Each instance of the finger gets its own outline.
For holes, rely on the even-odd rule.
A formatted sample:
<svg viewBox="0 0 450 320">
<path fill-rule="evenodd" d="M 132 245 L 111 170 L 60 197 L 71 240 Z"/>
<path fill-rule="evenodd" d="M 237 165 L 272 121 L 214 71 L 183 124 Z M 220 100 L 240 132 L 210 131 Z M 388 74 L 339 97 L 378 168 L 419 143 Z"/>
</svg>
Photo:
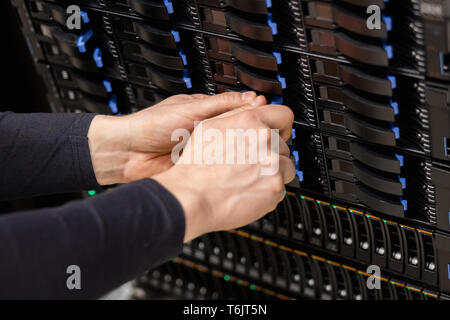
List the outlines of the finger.
<svg viewBox="0 0 450 320">
<path fill-rule="evenodd" d="M 295 166 L 292 160 L 288 157 L 284 156 L 280 156 L 279 161 L 279 169 L 282 176 L 285 184 L 287 184 L 293 180 L 296 176 L 296 171 Z"/>
<path fill-rule="evenodd" d="M 289 107 L 281 105 L 267 105 L 257 108 L 253 109 L 252 112 L 256 113 L 259 119 L 271 129 L 280 129 L 280 136 L 286 141 L 288 140 L 291 134 L 294 115 L 292 111 Z"/>
<path fill-rule="evenodd" d="M 204 99 L 210 97 L 209 95 L 203 94 L 189 94 L 191 95 L 185 94 L 178 94 L 169 97 L 159 103 L 164 105 L 171 104 L 181 103 L 192 102 L 197 100 Z"/>
<path fill-rule="evenodd" d="M 210 97 L 210 95 L 204 94 L 192 94 L 190 95 L 192 98 L 199 99 L 204 99 Z"/>
<path fill-rule="evenodd" d="M 196 118 L 200 120 L 208 119 L 251 103 L 257 96 L 255 92 L 249 91 L 244 93 L 234 92 L 228 92 L 207 97 L 198 101 L 189 101 L 186 109 L 185 110 L 189 112 Z"/>
<path fill-rule="evenodd" d="M 290 157 L 290 150 L 285 140 L 278 136 L 279 142 L 279 155 L 281 156 Z"/>
<path fill-rule="evenodd" d="M 290 157 L 290 151 L 289 147 L 284 139 L 280 137 L 280 135 L 273 131 L 269 129 L 266 129 L 269 131 L 268 134 L 270 137 L 270 141 L 264 142 L 266 141 L 262 141 L 259 143 L 266 143 L 268 144 L 265 150 L 267 150 L 270 152 L 274 153 L 276 152 L 280 156 Z M 278 143 L 278 146 L 273 144 Z"/>
<path fill-rule="evenodd" d="M 228 117 L 246 110 L 250 110 L 264 105 L 266 104 L 266 98 L 263 96 L 257 96 L 255 99 L 248 104 L 244 105 L 240 107 L 221 114 L 214 117 L 214 119 Z"/>
</svg>

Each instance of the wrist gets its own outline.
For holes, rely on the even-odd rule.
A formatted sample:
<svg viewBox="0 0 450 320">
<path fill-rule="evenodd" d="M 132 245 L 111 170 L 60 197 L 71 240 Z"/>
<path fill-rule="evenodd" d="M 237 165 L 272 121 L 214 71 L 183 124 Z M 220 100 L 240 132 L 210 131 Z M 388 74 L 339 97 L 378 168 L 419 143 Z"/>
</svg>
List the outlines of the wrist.
<svg viewBox="0 0 450 320">
<path fill-rule="evenodd" d="M 125 182 L 125 177 L 124 172 L 130 156 L 129 148 L 129 144 L 131 140 L 128 133 L 129 129 L 128 121 L 126 117 L 119 117 L 100 115 L 96 115 L 93 120 L 88 132 L 88 138 L 92 164 L 97 181 L 101 185 L 108 185 Z"/>
<path fill-rule="evenodd" d="M 180 165 L 175 165 L 174 167 L 160 174 L 156 175 L 152 178 L 162 185 L 174 195 L 180 203 L 183 209 L 185 216 L 185 233 L 184 242 L 187 242 L 208 232 L 213 231 L 212 216 L 212 211 L 203 193 L 193 187 L 194 182 L 190 180 L 188 176 L 184 174 Z M 183 183 L 185 181 L 188 183 Z"/>
</svg>

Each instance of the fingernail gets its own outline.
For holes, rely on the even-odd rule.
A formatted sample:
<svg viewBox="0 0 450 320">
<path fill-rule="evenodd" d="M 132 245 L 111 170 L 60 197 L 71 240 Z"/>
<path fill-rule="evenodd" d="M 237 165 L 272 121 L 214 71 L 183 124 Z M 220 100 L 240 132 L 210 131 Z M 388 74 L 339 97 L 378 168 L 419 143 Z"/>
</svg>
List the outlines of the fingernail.
<svg viewBox="0 0 450 320">
<path fill-rule="evenodd" d="M 254 100 L 250 102 L 250 105 L 253 106 L 257 106 L 258 103 L 257 102 L 255 98 Z"/>
<path fill-rule="evenodd" d="M 245 101 L 254 99 L 256 95 L 255 94 L 255 93 L 251 91 L 249 91 L 241 93 L 242 97 L 242 101 L 243 100 Z"/>
<path fill-rule="evenodd" d="M 261 98 L 258 98 L 261 96 L 257 96 L 257 97 L 253 99 L 250 103 L 251 106 L 257 106 L 265 104 L 263 102 L 262 104 Z"/>
</svg>

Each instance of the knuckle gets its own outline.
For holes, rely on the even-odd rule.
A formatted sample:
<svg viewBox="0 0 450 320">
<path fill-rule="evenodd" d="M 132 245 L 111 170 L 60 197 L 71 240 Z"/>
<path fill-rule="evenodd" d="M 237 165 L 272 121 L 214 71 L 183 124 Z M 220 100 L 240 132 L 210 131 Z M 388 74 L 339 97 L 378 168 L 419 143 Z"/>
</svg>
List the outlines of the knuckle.
<svg viewBox="0 0 450 320">
<path fill-rule="evenodd" d="M 272 176 L 270 182 L 269 181 L 270 190 L 274 193 L 280 193 L 284 192 L 285 188 L 283 177 L 279 174 L 276 174 Z"/>
<path fill-rule="evenodd" d="M 242 124 L 247 125 L 252 123 L 256 121 L 257 119 L 257 117 L 255 113 L 250 110 L 246 110 L 241 112 L 238 114 L 240 120 Z"/>
<path fill-rule="evenodd" d="M 292 122 L 294 121 L 294 114 L 292 110 L 292 109 L 287 106 L 283 105 L 280 105 L 276 107 L 280 108 L 278 109 L 280 110 L 284 113 L 284 117 L 285 117 L 287 121 Z"/>
<path fill-rule="evenodd" d="M 221 100 L 224 104 L 237 105 L 241 103 L 241 94 L 238 92 L 226 92 L 219 95 Z"/>
</svg>

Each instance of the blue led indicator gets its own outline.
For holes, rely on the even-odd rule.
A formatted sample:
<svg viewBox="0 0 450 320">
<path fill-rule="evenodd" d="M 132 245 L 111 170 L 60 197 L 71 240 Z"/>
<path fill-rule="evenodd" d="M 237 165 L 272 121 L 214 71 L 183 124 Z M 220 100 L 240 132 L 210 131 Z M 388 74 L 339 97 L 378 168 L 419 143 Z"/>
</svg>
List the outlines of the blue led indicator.
<svg viewBox="0 0 450 320">
<path fill-rule="evenodd" d="M 393 47 L 390 45 L 385 45 L 383 46 L 387 54 L 387 56 L 389 60 L 393 58 L 394 54 L 393 53 Z"/>
<path fill-rule="evenodd" d="M 178 31 L 172 30 L 171 31 L 171 32 L 174 38 L 174 40 L 176 43 L 180 42 L 180 36 Z"/>
<path fill-rule="evenodd" d="M 449 224 L 450 227 L 450 212 L 448 212 Z"/>
<path fill-rule="evenodd" d="M 299 167 L 300 163 L 299 155 L 298 151 L 294 150 L 293 152 L 292 150 L 292 154 L 294 157 L 295 164 L 297 168 Z"/>
<path fill-rule="evenodd" d="M 185 83 L 187 88 L 189 89 L 192 88 L 192 83 L 191 79 L 188 74 L 188 70 L 186 68 L 183 73 L 183 79 Z"/>
<path fill-rule="evenodd" d="M 283 97 L 281 96 L 276 96 L 271 100 L 270 104 L 283 104 Z"/>
<path fill-rule="evenodd" d="M 281 73 L 277 73 L 277 78 L 281 85 L 282 89 L 285 89 L 286 87 L 286 79 L 279 74 Z"/>
<path fill-rule="evenodd" d="M 113 114 L 117 114 L 118 112 L 117 99 L 116 95 L 114 95 L 110 98 L 109 103 L 109 107 L 111 111 Z"/>
<path fill-rule="evenodd" d="M 391 129 L 393 132 L 396 140 L 398 140 L 400 137 L 400 130 L 399 128 L 395 126 L 391 123 Z"/>
<path fill-rule="evenodd" d="M 88 41 L 93 35 L 94 34 L 93 30 L 88 30 L 87 32 L 79 36 L 77 40 L 77 45 L 79 52 L 84 53 L 87 51 L 86 46 L 86 45 Z"/>
<path fill-rule="evenodd" d="M 188 61 L 187 63 L 187 58 L 185 54 L 184 53 L 183 49 L 180 49 L 179 52 L 180 57 L 182 58 L 183 64 L 183 65 L 187 65 Z"/>
<path fill-rule="evenodd" d="M 397 80 L 395 76 L 387 76 L 387 78 L 391 83 L 392 89 L 396 89 L 397 87 Z"/>
<path fill-rule="evenodd" d="M 83 11 L 80 11 L 80 14 L 83 22 L 86 24 L 90 22 L 90 20 L 87 12 Z"/>
<path fill-rule="evenodd" d="M 112 91 L 112 85 L 110 81 L 106 80 L 105 81 L 104 79 L 103 84 L 106 90 L 106 92 L 111 93 Z"/>
<path fill-rule="evenodd" d="M 164 0 L 164 5 L 166 6 L 168 14 L 172 14 L 174 11 L 173 5 L 171 1 L 169 0 Z"/>
<path fill-rule="evenodd" d="M 402 177 L 398 176 L 400 177 L 398 177 L 401 184 L 402 185 L 402 189 L 406 189 L 406 179 Z"/>
<path fill-rule="evenodd" d="M 272 52 L 275 57 L 276 61 L 278 65 L 282 63 L 282 57 L 280 52 L 272 51 L 274 52 Z"/>
<path fill-rule="evenodd" d="M 400 197 L 401 204 L 403 205 L 404 211 L 407 211 L 408 209 L 408 205 L 407 200 L 404 200 Z"/>
<path fill-rule="evenodd" d="M 448 150 L 449 152 L 448 146 L 448 142 L 447 137 L 444 137 L 444 148 L 445 156 L 448 157 L 449 157 Z"/>
<path fill-rule="evenodd" d="M 404 157 L 401 155 L 395 154 L 395 157 L 399 160 L 400 164 L 400 167 L 403 167 L 404 165 Z"/>
<path fill-rule="evenodd" d="M 297 170 L 296 171 L 298 178 L 299 176 L 299 181 L 302 182 L 304 181 L 304 176 L 303 171 Z"/>
<path fill-rule="evenodd" d="M 392 31 L 393 27 L 393 22 L 392 18 L 388 16 L 382 15 L 382 18 L 383 20 L 386 25 L 386 27 L 387 31 Z"/>
<path fill-rule="evenodd" d="M 273 35 L 277 35 L 278 34 L 277 23 L 276 24 L 273 20 L 273 17 L 271 13 L 268 13 L 267 16 L 267 23 L 271 29 Z"/>
<path fill-rule="evenodd" d="M 272 6 L 272 0 L 266 0 L 266 6 L 267 8 L 271 8 Z"/>
<path fill-rule="evenodd" d="M 102 56 L 102 52 L 100 48 L 97 48 L 94 50 L 93 57 L 97 67 L 100 68 L 102 68 L 104 64 L 103 63 Z"/>
<path fill-rule="evenodd" d="M 399 105 L 398 103 L 393 101 L 390 98 L 390 105 L 394 110 L 394 115 L 398 115 L 399 113 Z"/>
</svg>

